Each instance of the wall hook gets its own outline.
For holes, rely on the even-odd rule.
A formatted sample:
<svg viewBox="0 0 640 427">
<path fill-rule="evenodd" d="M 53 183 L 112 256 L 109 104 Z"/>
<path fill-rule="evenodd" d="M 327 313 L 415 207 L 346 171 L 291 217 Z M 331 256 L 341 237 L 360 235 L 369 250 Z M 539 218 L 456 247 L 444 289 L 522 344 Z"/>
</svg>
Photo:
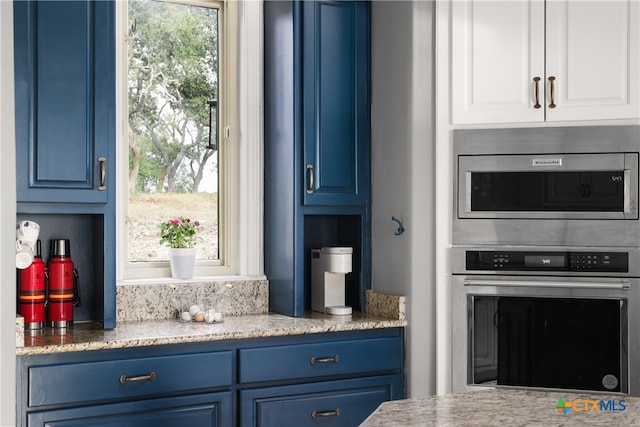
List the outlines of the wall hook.
<svg viewBox="0 0 640 427">
<path fill-rule="evenodd" d="M 397 231 L 394 232 L 394 235 L 398 236 L 403 234 L 405 230 L 405 229 L 401 221 L 394 216 L 393 216 L 390 218 L 398 224 L 398 227 Z"/>
</svg>

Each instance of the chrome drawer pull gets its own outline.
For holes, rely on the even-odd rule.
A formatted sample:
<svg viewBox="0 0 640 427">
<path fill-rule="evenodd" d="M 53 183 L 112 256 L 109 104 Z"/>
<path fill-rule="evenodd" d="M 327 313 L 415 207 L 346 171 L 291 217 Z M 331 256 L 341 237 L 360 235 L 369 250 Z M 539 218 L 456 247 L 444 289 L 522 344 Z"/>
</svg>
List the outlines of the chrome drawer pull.
<svg viewBox="0 0 640 427">
<path fill-rule="evenodd" d="M 147 375 L 137 376 L 128 377 L 124 374 L 120 376 L 119 380 L 121 384 L 125 384 L 127 382 L 133 382 L 154 381 L 156 378 L 156 373 L 152 371 L 151 373 Z"/>
<path fill-rule="evenodd" d="M 338 363 L 339 361 L 339 357 L 340 356 L 336 355 L 334 357 L 322 358 L 311 357 L 310 362 L 311 365 L 315 365 L 317 363 Z"/>
<path fill-rule="evenodd" d="M 318 417 L 335 417 L 340 416 L 340 409 L 338 408 L 337 407 L 335 411 L 322 412 L 312 411 L 311 415 L 312 419 L 316 419 Z"/>
</svg>

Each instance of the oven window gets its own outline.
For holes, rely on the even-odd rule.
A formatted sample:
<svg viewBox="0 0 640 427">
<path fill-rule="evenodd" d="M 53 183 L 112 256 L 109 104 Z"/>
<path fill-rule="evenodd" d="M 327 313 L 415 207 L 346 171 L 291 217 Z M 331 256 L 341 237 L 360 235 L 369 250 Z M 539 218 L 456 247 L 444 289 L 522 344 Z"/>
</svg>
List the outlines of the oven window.
<svg viewBox="0 0 640 427">
<path fill-rule="evenodd" d="M 471 211 L 575 212 L 624 212 L 624 171 L 565 171 L 561 172 L 545 171 L 536 172 L 471 172 Z"/>
<path fill-rule="evenodd" d="M 621 313 L 625 313 L 626 301 L 617 299 L 546 298 L 490 296 L 475 296 L 473 300 L 473 384 L 519 386 L 617 392 L 621 390 L 621 366 L 622 330 Z"/>
</svg>

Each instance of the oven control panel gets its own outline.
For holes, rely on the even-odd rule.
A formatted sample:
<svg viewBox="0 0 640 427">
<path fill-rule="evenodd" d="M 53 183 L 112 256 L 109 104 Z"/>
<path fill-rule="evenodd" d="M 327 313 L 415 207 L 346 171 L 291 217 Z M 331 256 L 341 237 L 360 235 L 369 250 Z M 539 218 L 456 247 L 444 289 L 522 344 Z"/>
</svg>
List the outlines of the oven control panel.
<svg viewBox="0 0 640 427">
<path fill-rule="evenodd" d="M 508 271 L 556 271 L 579 272 L 628 272 L 628 252 L 555 252 L 503 251 L 466 251 L 466 270 L 475 270 Z"/>
</svg>

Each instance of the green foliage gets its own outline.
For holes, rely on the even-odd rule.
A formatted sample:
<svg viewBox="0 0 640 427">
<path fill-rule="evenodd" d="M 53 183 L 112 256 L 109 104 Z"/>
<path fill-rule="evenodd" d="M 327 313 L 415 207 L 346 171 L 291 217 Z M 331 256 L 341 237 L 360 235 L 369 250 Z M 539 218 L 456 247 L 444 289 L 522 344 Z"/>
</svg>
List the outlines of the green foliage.
<svg viewBox="0 0 640 427">
<path fill-rule="evenodd" d="M 129 36 L 129 125 L 133 136 L 130 142 L 131 151 L 130 172 L 137 167 L 137 180 L 135 188 L 138 192 L 156 189 L 179 192 L 197 190 L 194 175 L 191 171 L 193 167 L 204 168 L 211 155 L 201 148 L 206 145 L 208 136 L 208 100 L 217 98 L 218 70 L 218 12 L 214 9 L 146 0 L 129 0 L 130 31 Z M 139 150 L 140 156 L 133 156 L 134 150 Z"/>
</svg>

